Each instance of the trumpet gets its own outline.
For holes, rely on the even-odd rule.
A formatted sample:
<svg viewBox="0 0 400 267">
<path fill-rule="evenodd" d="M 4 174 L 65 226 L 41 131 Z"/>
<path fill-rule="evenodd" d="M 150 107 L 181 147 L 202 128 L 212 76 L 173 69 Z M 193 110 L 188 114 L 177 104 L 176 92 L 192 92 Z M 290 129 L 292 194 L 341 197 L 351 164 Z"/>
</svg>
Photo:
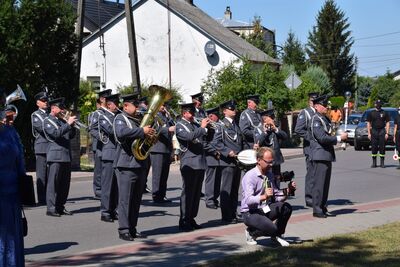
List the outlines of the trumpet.
<svg viewBox="0 0 400 267">
<path fill-rule="evenodd" d="M 209 124 L 208 122 L 207 128 L 214 129 L 214 130 L 218 128 L 218 127 L 217 123 L 209 119 Z M 206 118 L 194 117 L 193 118 L 194 122 L 200 125 L 201 125 L 202 120 Z"/>
<path fill-rule="evenodd" d="M 72 111 L 65 109 L 61 111 L 59 115 L 61 119 L 65 120 L 66 122 L 72 115 Z M 79 130 L 82 129 L 88 130 L 88 126 L 87 126 L 83 123 L 78 120 L 76 120 L 72 126 Z"/>
</svg>

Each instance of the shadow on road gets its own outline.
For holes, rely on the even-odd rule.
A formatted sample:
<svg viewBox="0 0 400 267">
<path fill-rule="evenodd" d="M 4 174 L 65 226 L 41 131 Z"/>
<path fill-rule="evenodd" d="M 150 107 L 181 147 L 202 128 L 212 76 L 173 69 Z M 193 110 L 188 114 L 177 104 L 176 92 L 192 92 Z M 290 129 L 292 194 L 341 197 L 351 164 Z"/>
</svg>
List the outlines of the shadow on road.
<svg viewBox="0 0 400 267">
<path fill-rule="evenodd" d="M 74 242 L 62 242 L 58 243 L 51 243 L 40 245 L 30 248 L 25 248 L 24 252 L 26 256 L 27 255 L 36 254 L 50 253 L 52 252 L 64 250 L 74 245 L 78 245 L 80 243 Z"/>
</svg>

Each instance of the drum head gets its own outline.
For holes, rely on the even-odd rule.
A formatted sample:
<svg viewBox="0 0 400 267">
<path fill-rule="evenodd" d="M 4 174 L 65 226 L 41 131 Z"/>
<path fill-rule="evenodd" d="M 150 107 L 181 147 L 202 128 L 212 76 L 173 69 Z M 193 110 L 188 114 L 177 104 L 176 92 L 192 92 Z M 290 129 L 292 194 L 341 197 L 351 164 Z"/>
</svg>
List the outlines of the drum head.
<svg viewBox="0 0 400 267">
<path fill-rule="evenodd" d="M 252 166 L 256 165 L 257 161 L 256 156 L 256 151 L 252 149 L 247 149 L 238 153 L 237 158 L 240 163 L 246 166 Z"/>
</svg>

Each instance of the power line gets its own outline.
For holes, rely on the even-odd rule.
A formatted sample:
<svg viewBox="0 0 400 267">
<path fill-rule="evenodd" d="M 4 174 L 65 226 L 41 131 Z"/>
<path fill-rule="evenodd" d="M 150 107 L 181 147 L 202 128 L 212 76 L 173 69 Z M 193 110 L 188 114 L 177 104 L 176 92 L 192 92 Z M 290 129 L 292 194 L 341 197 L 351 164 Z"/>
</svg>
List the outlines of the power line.
<svg viewBox="0 0 400 267">
<path fill-rule="evenodd" d="M 394 58 L 390 59 L 381 60 L 367 61 L 361 61 L 363 64 L 370 63 L 383 62 L 396 60 L 400 60 L 400 58 Z"/>
<path fill-rule="evenodd" d="M 400 34 L 400 31 L 396 31 L 398 32 L 394 32 L 382 34 L 371 36 L 359 38 L 354 39 L 354 41 L 369 39 L 371 39 L 385 36 L 397 34 Z"/>
<path fill-rule="evenodd" d="M 391 46 L 400 45 L 400 43 L 386 43 L 388 44 L 383 44 L 367 45 L 356 45 L 353 47 L 378 47 L 387 46 Z"/>
</svg>

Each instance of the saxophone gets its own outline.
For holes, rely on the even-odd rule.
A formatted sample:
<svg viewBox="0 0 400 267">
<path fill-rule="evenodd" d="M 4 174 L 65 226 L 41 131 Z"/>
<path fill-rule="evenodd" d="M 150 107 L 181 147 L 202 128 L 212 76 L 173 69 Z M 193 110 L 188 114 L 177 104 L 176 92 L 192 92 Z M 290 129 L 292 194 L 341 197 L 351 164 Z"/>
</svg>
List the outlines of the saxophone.
<svg viewBox="0 0 400 267">
<path fill-rule="evenodd" d="M 157 116 L 157 114 L 161 106 L 165 102 L 172 98 L 172 94 L 171 91 L 163 87 L 155 85 L 151 85 L 149 88 L 150 94 L 152 96 L 147 109 L 139 126 L 142 127 L 149 125 L 156 130 L 156 134 L 149 137 L 145 137 L 145 139 L 136 139 L 132 144 L 131 149 L 133 154 L 136 159 L 140 160 L 144 160 L 148 157 L 151 147 L 158 141 L 158 137 L 160 133 L 161 128 L 163 124 L 162 120 Z"/>
</svg>

